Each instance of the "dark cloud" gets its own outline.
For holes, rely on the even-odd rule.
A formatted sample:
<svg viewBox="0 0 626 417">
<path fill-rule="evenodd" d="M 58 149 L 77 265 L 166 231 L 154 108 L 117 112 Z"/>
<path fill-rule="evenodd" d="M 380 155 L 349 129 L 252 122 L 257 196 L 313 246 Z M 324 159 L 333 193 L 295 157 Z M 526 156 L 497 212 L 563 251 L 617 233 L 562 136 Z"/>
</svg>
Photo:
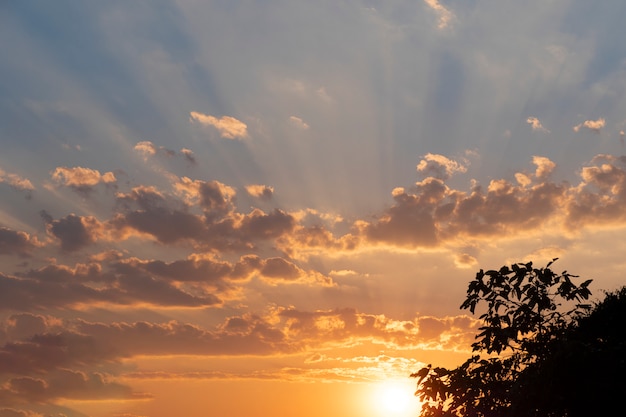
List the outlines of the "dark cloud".
<svg viewBox="0 0 626 417">
<path fill-rule="evenodd" d="M 214 305 L 220 303 L 219 297 L 200 288 L 194 288 L 194 295 L 178 287 L 171 281 L 154 277 L 140 270 L 130 271 L 103 271 L 98 263 L 88 265 L 78 265 L 73 268 L 61 265 L 50 265 L 13 276 L 0 274 L 0 310 L 8 310 L 25 311 L 50 308 L 68 308 L 98 304 L 122 305 L 147 304 L 166 306 L 199 307 Z"/>
<path fill-rule="evenodd" d="M 101 232 L 103 227 L 99 221 L 94 217 L 90 216 L 78 216 L 74 214 L 70 214 L 65 217 L 57 220 L 50 221 L 47 225 L 48 232 L 61 241 L 61 250 L 71 252 L 79 250 L 88 245 L 94 243 Z"/>
<path fill-rule="evenodd" d="M 4 227 L 0 227 L 0 255 L 12 255 L 29 256 L 34 249 L 41 245 L 35 238 L 30 236 L 28 233 L 17 231 Z"/>
</svg>

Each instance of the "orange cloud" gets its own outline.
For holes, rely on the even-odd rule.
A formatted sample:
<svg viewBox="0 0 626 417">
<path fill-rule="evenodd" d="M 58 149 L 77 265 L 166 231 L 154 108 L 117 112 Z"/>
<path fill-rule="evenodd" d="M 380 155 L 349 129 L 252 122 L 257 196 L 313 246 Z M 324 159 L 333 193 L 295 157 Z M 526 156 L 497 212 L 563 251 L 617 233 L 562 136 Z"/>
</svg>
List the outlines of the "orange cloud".
<svg viewBox="0 0 626 417">
<path fill-rule="evenodd" d="M 422 159 L 417 166 L 417 170 L 421 175 L 430 176 L 443 180 L 447 179 L 456 172 L 466 172 L 467 170 L 466 166 L 458 162 L 441 155 L 428 153 Z"/>
<path fill-rule="evenodd" d="M 454 14 L 440 3 L 438 0 L 423 0 L 439 17 L 438 26 L 439 29 L 444 29 L 448 27 L 451 23 L 454 17 Z"/>
<path fill-rule="evenodd" d="M 12 173 L 8 173 L 0 168 L 0 183 L 5 183 L 17 190 L 24 191 L 31 191 L 35 189 L 31 181 L 16 174 Z"/>
<path fill-rule="evenodd" d="M 252 184 L 245 187 L 247 192 L 251 195 L 255 197 L 263 199 L 268 200 L 272 198 L 274 192 L 274 188 L 270 186 L 263 185 L 257 184 Z"/>
<path fill-rule="evenodd" d="M 223 116 L 220 118 L 211 115 L 207 115 L 192 111 L 190 114 L 190 121 L 199 123 L 206 126 L 211 126 L 218 130 L 221 136 L 228 139 L 241 139 L 248 138 L 247 125 L 234 117 L 227 116 Z"/>
<path fill-rule="evenodd" d="M 550 131 L 544 127 L 537 117 L 533 117 L 532 116 L 527 118 L 527 123 L 531 125 L 532 129 L 535 131 L 539 131 L 547 133 L 550 133 Z"/>
<path fill-rule="evenodd" d="M 87 194 L 92 191 L 95 186 L 101 183 L 107 185 L 111 185 L 115 184 L 117 180 L 113 172 L 107 172 L 103 174 L 96 170 L 82 167 L 74 167 L 70 168 L 66 167 L 57 167 L 51 174 L 53 180 L 59 184 L 70 188 L 77 192 L 84 194 Z"/>
<path fill-rule="evenodd" d="M 588 120 L 573 127 L 574 132 L 579 132 L 580 129 L 584 127 L 596 133 L 599 133 L 601 129 L 605 126 L 605 120 L 604 118 L 600 118 L 596 120 Z"/>
</svg>

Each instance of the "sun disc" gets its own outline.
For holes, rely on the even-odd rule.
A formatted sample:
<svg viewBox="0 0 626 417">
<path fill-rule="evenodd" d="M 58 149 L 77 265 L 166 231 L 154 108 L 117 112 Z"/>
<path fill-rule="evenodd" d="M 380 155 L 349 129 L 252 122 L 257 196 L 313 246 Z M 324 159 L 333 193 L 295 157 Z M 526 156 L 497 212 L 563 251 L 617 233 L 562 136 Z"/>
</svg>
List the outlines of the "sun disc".
<svg viewBox="0 0 626 417">
<path fill-rule="evenodd" d="M 413 394 L 414 387 L 411 382 L 399 381 L 394 380 L 390 381 L 382 381 L 376 388 L 374 399 L 376 407 L 381 416 L 406 417 L 415 415 L 414 410 L 417 401 Z"/>
</svg>

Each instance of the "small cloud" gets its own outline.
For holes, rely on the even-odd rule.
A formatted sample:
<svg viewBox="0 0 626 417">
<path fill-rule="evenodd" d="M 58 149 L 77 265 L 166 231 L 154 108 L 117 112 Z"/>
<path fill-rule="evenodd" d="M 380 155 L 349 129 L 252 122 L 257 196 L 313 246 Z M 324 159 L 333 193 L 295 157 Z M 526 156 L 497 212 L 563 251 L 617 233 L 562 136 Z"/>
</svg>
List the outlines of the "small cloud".
<svg viewBox="0 0 626 417">
<path fill-rule="evenodd" d="M 218 130 L 221 136 L 228 139 L 241 139 L 248 138 L 247 125 L 234 117 L 227 116 L 223 116 L 220 118 L 216 118 L 215 116 L 202 114 L 197 112 L 190 112 L 190 121 L 199 123 L 206 126 L 211 126 Z"/>
<path fill-rule="evenodd" d="M 134 148 L 134 150 L 142 154 L 145 158 L 149 156 L 154 156 L 156 153 L 156 148 L 155 146 L 152 142 L 148 141 L 144 141 L 137 143 Z"/>
<path fill-rule="evenodd" d="M 304 130 L 306 130 L 310 128 L 310 126 L 300 118 L 295 116 L 290 116 L 290 120 L 291 124 L 299 129 Z"/>
<path fill-rule="evenodd" d="M 1 169 L 0 170 L 0 183 L 6 183 L 10 186 L 16 190 L 23 191 L 31 191 L 35 189 L 31 181 L 16 174 L 12 173 L 8 173 Z"/>
<path fill-rule="evenodd" d="M 533 117 L 532 116 L 527 118 L 527 123 L 531 125 L 532 129 L 535 131 L 539 131 L 547 133 L 550 133 L 550 131 L 544 127 L 537 117 Z"/>
<path fill-rule="evenodd" d="M 423 0 L 431 9 L 435 11 L 439 18 L 438 23 L 438 28 L 443 29 L 447 28 L 451 23 L 454 17 L 453 13 L 442 5 L 440 3 L 438 0 Z"/>
<path fill-rule="evenodd" d="M 590 120 L 584 121 L 584 122 L 573 127 L 574 132 L 579 132 L 582 127 L 586 128 L 596 133 L 600 133 L 600 131 L 605 125 L 605 120 L 604 118 L 600 118 L 596 120 Z"/>
<path fill-rule="evenodd" d="M 466 166 L 458 162 L 441 155 L 428 153 L 422 159 L 417 166 L 417 171 L 422 174 L 444 180 L 447 179 L 456 172 L 466 172 L 467 170 Z"/>
<path fill-rule="evenodd" d="M 193 152 L 193 151 L 190 150 L 186 148 L 182 148 L 180 151 L 181 155 L 182 154 L 186 161 L 194 165 L 198 162 L 197 161 Z"/>
<path fill-rule="evenodd" d="M 70 168 L 66 167 L 57 167 L 51 174 L 52 178 L 56 183 L 70 188 L 79 193 L 87 194 L 92 191 L 94 187 L 100 183 L 107 185 L 111 185 L 115 184 L 117 180 L 113 172 L 106 172 L 102 174 L 98 170 L 82 167 L 74 167 Z"/>
<path fill-rule="evenodd" d="M 464 253 L 460 254 L 456 254 L 454 262 L 457 268 L 466 269 L 471 268 L 478 264 L 478 262 L 476 258 L 468 254 Z"/>
<path fill-rule="evenodd" d="M 329 275 L 339 277 L 356 276 L 357 274 L 357 272 L 353 270 L 347 270 L 343 269 L 345 270 L 331 270 L 329 274 Z"/>
<path fill-rule="evenodd" d="M 270 186 L 255 184 L 251 185 L 247 185 L 245 188 L 248 193 L 252 196 L 259 198 L 268 200 L 272 198 L 274 192 L 274 188 Z"/>
<path fill-rule="evenodd" d="M 556 164 L 548 158 L 540 156 L 533 156 L 533 162 L 536 166 L 535 176 L 538 178 L 544 178 L 548 176 L 553 171 L 556 166 Z"/>
<path fill-rule="evenodd" d="M 158 155 L 166 157 L 172 157 L 176 156 L 176 151 L 166 148 L 162 146 L 158 146 L 158 147 L 149 141 L 143 141 L 138 143 L 134 146 L 134 150 L 141 154 L 144 158 L 145 161 L 150 157 Z M 196 164 L 196 160 L 194 155 L 192 151 L 183 147 L 180 151 L 180 153 L 186 161 L 192 164 Z"/>
</svg>

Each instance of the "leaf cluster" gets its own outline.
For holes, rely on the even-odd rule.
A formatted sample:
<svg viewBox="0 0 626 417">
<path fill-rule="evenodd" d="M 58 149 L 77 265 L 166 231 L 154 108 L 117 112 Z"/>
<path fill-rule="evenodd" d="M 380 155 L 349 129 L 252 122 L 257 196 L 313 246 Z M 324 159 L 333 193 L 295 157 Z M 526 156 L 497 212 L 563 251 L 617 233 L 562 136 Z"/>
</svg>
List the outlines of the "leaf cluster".
<svg viewBox="0 0 626 417">
<path fill-rule="evenodd" d="M 591 295 L 588 285 L 593 281 L 587 280 L 577 285 L 573 280 L 580 278 L 567 272 L 556 273 L 550 268 L 555 259 L 545 267 L 535 268 L 531 262 L 504 266 L 498 270 L 479 271 L 474 280 L 469 283 L 466 299 L 460 307 L 474 313 L 483 310 L 479 317 L 483 324 L 480 328 L 472 347 L 474 354 L 460 366 L 451 370 L 443 368 L 428 366 L 410 376 L 417 378 L 418 388 L 416 394 L 423 403 L 421 417 L 479 417 L 528 415 L 547 415 L 539 407 L 529 406 L 522 396 L 535 381 L 527 375 L 534 374 L 562 347 L 561 342 L 578 324 L 579 319 L 588 315 L 592 305 L 585 303 Z"/>
</svg>

